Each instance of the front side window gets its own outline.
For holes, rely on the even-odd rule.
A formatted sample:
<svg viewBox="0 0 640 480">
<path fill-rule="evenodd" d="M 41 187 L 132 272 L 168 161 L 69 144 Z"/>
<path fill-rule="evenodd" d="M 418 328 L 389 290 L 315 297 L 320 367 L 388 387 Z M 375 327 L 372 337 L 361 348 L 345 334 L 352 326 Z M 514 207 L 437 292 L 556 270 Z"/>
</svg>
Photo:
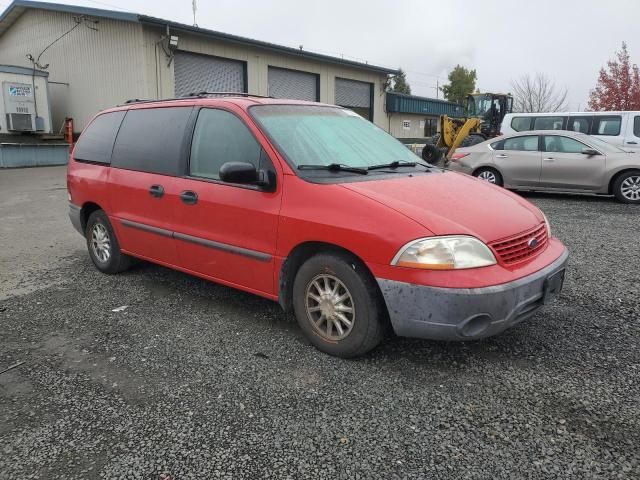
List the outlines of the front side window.
<svg viewBox="0 0 640 480">
<path fill-rule="evenodd" d="M 555 136 L 545 136 L 544 138 L 545 152 L 566 153 L 581 153 L 584 148 L 588 148 L 586 145 L 572 138 L 553 135 Z"/>
<path fill-rule="evenodd" d="M 91 162 L 107 164 L 111 162 L 111 157 L 115 139 L 126 111 L 117 111 L 115 112 L 105 113 L 96 117 L 91 123 L 83 132 L 76 145 L 73 152 L 74 159 Z"/>
<path fill-rule="evenodd" d="M 634 121 L 634 126 L 633 133 L 634 131 L 634 136 L 639 137 L 640 137 L 640 116 L 635 116 Z"/>
<path fill-rule="evenodd" d="M 585 116 L 579 117 L 570 117 L 567 126 L 567 130 L 572 131 L 589 134 L 593 117 Z"/>
<path fill-rule="evenodd" d="M 621 116 L 595 116 L 594 118 L 591 135 L 615 136 L 619 135 L 621 130 L 621 125 L 622 121 Z"/>
<path fill-rule="evenodd" d="M 514 137 L 505 139 L 502 148 L 503 150 L 522 151 L 538 151 L 538 136 L 521 136 L 519 137 Z"/>
<path fill-rule="evenodd" d="M 250 112 L 294 168 L 303 165 L 319 165 L 340 164 L 344 166 L 364 168 L 396 161 L 401 162 L 420 162 L 421 160 L 400 142 L 373 124 L 355 113 L 345 109 L 319 106 L 295 105 L 263 105 L 251 107 Z"/>
<path fill-rule="evenodd" d="M 556 117 L 549 116 L 545 117 L 539 117 L 535 119 L 534 124 L 534 130 L 559 130 L 563 129 L 564 123 L 566 117 Z"/>
<path fill-rule="evenodd" d="M 191 176 L 213 179 L 219 179 L 219 170 L 224 163 L 231 162 L 251 163 L 258 169 L 261 151 L 260 145 L 244 123 L 235 115 L 227 111 L 214 109 L 202 109 L 199 113 L 192 141 L 189 168 L 189 172 Z"/>
<path fill-rule="evenodd" d="M 180 160 L 183 156 L 182 147 L 185 133 L 192 107 L 165 107 L 159 108 L 132 109 L 128 111 L 119 130 L 113 150 L 112 161 L 112 166 L 118 168 L 174 176 L 179 173 Z"/>
</svg>

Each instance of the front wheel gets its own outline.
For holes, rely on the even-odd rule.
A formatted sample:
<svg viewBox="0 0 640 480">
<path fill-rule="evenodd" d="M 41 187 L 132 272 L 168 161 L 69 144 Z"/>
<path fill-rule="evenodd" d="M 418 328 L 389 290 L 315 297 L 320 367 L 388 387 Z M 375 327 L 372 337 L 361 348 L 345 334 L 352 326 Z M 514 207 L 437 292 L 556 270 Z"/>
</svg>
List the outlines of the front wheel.
<svg viewBox="0 0 640 480">
<path fill-rule="evenodd" d="M 632 171 L 623 174 L 618 177 L 614 183 L 613 188 L 613 193 L 618 200 L 625 203 L 636 204 L 640 204 L 640 171 Z"/>
<path fill-rule="evenodd" d="M 503 186 L 503 179 L 500 173 L 496 170 L 492 168 L 482 168 L 475 171 L 473 175 L 478 178 L 494 185 Z"/>
<path fill-rule="evenodd" d="M 293 305 L 296 318 L 305 335 L 319 350 L 337 357 L 348 358 L 359 356 L 374 348 L 383 339 L 386 311 L 375 280 L 360 262 L 346 254 L 336 253 L 323 253 L 310 258 L 301 266 L 296 275 L 293 287 Z"/>
</svg>

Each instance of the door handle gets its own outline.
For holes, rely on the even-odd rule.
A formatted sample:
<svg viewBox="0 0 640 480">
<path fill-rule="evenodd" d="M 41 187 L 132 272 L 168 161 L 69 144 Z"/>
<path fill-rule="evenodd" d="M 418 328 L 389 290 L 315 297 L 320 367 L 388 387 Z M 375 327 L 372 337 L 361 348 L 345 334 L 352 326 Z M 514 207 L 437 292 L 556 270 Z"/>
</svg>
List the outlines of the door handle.
<svg viewBox="0 0 640 480">
<path fill-rule="evenodd" d="M 180 193 L 180 198 L 182 202 L 189 205 L 196 204 L 198 199 L 196 192 L 192 191 L 184 191 Z"/>
<path fill-rule="evenodd" d="M 629 141 L 625 143 L 629 144 L 636 145 L 637 145 L 637 142 L 635 141 Z"/>
<path fill-rule="evenodd" d="M 496 155 L 496 158 L 507 158 L 508 156 L 504 154 L 500 154 Z"/>
<path fill-rule="evenodd" d="M 149 189 L 149 194 L 154 197 L 158 198 L 162 197 L 164 193 L 164 188 L 160 185 L 152 185 Z"/>
<path fill-rule="evenodd" d="M 545 160 L 543 161 L 547 161 L 552 162 L 556 159 L 552 157 L 548 157 L 543 159 Z"/>
</svg>

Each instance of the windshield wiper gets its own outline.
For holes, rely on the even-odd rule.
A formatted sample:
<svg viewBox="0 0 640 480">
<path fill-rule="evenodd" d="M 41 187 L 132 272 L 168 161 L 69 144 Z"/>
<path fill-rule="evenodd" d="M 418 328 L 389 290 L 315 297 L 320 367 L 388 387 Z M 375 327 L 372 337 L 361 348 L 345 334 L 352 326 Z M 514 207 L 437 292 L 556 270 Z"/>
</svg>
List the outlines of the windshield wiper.
<svg viewBox="0 0 640 480">
<path fill-rule="evenodd" d="M 328 165 L 320 165 L 306 164 L 298 165 L 298 170 L 318 170 L 339 171 L 355 173 L 362 174 L 367 174 L 368 170 L 365 168 L 353 167 L 343 164 L 336 163 L 332 163 Z"/>
<path fill-rule="evenodd" d="M 416 162 L 394 161 L 389 163 L 370 166 L 366 170 L 374 170 L 390 168 L 391 169 L 396 169 L 399 167 L 413 167 L 417 165 L 423 165 Z"/>
</svg>

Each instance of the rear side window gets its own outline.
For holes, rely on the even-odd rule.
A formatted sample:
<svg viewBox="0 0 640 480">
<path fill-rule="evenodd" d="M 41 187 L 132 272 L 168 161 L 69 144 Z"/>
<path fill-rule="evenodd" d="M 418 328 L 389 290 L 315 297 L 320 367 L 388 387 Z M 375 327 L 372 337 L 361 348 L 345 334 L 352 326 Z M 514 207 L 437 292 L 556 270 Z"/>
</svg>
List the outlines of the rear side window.
<svg viewBox="0 0 640 480">
<path fill-rule="evenodd" d="M 512 129 L 518 132 L 531 130 L 531 125 L 532 117 L 514 117 L 511 122 Z"/>
<path fill-rule="evenodd" d="M 579 117 L 570 117 L 567 126 L 567 130 L 578 132 L 586 134 L 589 134 L 593 117 L 585 116 Z"/>
<path fill-rule="evenodd" d="M 132 110 L 128 111 L 123 121 L 114 146 L 112 158 L 112 167 L 168 175 L 178 175 L 184 135 L 192 107 L 171 107 L 169 108 L 159 108 Z"/>
<path fill-rule="evenodd" d="M 635 116 L 634 121 L 634 129 L 633 127 L 634 136 L 639 137 L 640 137 L 640 116 Z"/>
<path fill-rule="evenodd" d="M 503 150 L 522 151 L 538 151 L 538 136 L 519 136 L 521 137 L 516 137 L 505 139 L 503 145 Z"/>
<path fill-rule="evenodd" d="M 539 117 L 535 119 L 534 124 L 534 130 L 563 130 L 566 117 L 553 117 L 549 116 L 547 117 Z"/>
<path fill-rule="evenodd" d="M 260 145 L 244 123 L 235 115 L 224 110 L 208 109 L 202 109 L 199 114 L 194 133 L 192 142 L 189 171 L 192 176 L 214 179 L 219 179 L 219 169 L 225 162 L 241 162 L 250 163 L 259 168 L 261 149 Z"/>
<path fill-rule="evenodd" d="M 593 135 L 616 136 L 620 134 L 621 128 L 621 116 L 595 116 L 593 121 L 592 132 Z"/>
<path fill-rule="evenodd" d="M 85 128 L 76 145 L 73 152 L 73 156 L 77 160 L 108 164 L 111 162 L 111 157 L 115 139 L 126 111 L 118 111 L 99 115 Z"/>
</svg>

